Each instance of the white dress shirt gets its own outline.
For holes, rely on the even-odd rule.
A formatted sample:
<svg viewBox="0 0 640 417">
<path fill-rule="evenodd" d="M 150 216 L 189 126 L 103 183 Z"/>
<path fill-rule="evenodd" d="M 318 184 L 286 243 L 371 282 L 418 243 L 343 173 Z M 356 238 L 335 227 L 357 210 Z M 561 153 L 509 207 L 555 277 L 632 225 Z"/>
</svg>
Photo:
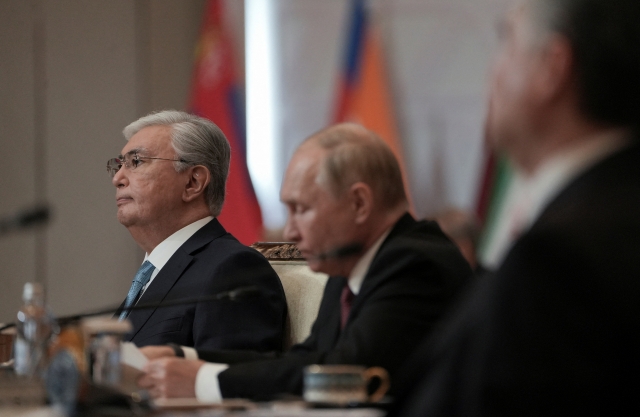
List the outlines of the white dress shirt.
<svg viewBox="0 0 640 417">
<path fill-rule="evenodd" d="M 590 168 L 608 156 L 622 149 L 629 141 L 628 133 L 622 130 L 610 130 L 591 138 L 585 139 L 571 148 L 548 159 L 531 175 L 527 176 L 520 172 L 516 172 L 505 206 L 504 214 L 497 225 L 495 234 L 483 260 L 484 264 L 488 267 L 494 269 L 501 265 L 508 252 L 517 239 L 533 225 L 543 211 L 568 184 Z"/>
<path fill-rule="evenodd" d="M 219 386 L 218 375 L 229 367 L 227 364 L 213 363 L 205 363 L 199 370 L 196 377 L 195 386 L 196 397 L 199 401 L 207 403 L 218 403 L 222 401 L 222 397 Z M 357 295 L 361 288 L 363 281 L 378 250 L 391 231 L 391 227 L 384 232 L 358 261 L 352 270 L 348 278 L 348 284 L 352 292 Z M 197 353 L 195 349 L 183 347 L 186 359 L 197 359 Z"/>
<path fill-rule="evenodd" d="M 369 269 L 372 262 L 380 247 L 391 231 L 391 227 L 385 231 L 367 251 L 358 261 L 352 270 L 348 278 L 348 284 L 354 295 L 358 295 L 365 277 Z"/>
</svg>

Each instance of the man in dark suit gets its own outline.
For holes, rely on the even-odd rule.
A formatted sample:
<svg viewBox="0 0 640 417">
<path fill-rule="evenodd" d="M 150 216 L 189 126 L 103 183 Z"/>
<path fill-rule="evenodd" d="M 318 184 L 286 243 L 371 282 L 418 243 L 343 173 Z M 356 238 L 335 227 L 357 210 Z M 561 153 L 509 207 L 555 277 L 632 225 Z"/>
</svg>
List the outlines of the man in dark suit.
<svg viewBox="0 0 640 417">
<path fill-rule="evenodd" d="M 215 363 L 164 358 L 153 360 L 147 366 L 147 373 L 138 383 L 156 397 L 193 396 L 208 401 L 237 397 L 264 399 L 283 393 L 302 394 L 303 367 L 312 364 L 353 364 L 384 367 L 390 373 L 392 390 L 397 369 L 439 319 L 471 272 L 470 268 L 452 242 L 446 238 L 435 222 L 417 222 L 407 212 L 408 204 L 398 163 L 388 146 L 374 134 L 360 126 L 347 124 L 332 127 L 309 138 L 296 151 L 287 169 L 281 191 L 281 199 L 289 209 L 284 237 L 295 242 L 313 270 L 325 272 L 331 276 L 326 286 L 317 319 L 307 340 L 280 357 L 234 352 L 199 352 L 201 357 Z M 160 347 L 143 350 L 151 358 L 173 352 Z"/>
<path fill-rule="evenodd" d="M 518 236 L 494 276 L 482 278 L 466 300 L 418 354 L 405 375 L 402 398 L 394 415 L 408 416 L 458 416 L 639 415 L 640 285 L 640 147 L 637 137 L 640 109 L 640 4 L 637 0 L 519 1 L 509 15 L 505 27 L 504 49 L 494 70 L 490 110 L 487 122 L 488 138 L 495 148 L 506 152 L 523 177 L 521 193 L 525 205 L 506 220 Z"/>
<path fill-rule="evenodd" d="M 277 275 L 262 255 L 240 243 L 221 226 L 216 217 L 222 209 L 230 157 L 229 144 L 220 129 L 208 120 L 179 111 L 165 111 L 145 116 L 126 127 L 123 133 L 128 141 L 120 156 L 109 161 L 108 166 L 116 192 L 118 219 L 129 231 L 134 239 L 146 253 L 145 259 L 117 316 L 131 321 L 133 329 L 127 338 L 139 346 L 170 343 L 205 349 L 246 349 L 265 351 L 281 349 L 286 312 L 284 293 Z M 263 296 L 244 301 L 220 300 L 129 311 L 125 308 L 140 304 L 150 304 L 217 294 L 243 286 L 258 286 Z"/>
</svg>

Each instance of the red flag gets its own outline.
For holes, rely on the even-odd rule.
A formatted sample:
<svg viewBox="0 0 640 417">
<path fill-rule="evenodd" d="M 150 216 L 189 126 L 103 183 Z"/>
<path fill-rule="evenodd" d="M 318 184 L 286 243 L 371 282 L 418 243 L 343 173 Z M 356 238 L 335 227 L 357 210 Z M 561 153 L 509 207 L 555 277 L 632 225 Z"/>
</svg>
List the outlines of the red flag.
<svg viewBox="0 0 640 417">
<path fill-rule="evenodd" d="M 252 244 L 262 238 L 262 218 L 260 208 L 251 181 L 246 161 L 245 120 L 244 116 L 243 95 L 238 85 L 233 52 L 232 40 L 223 20 L 223 5 L 221 0 L 209 0 L 205 10 L 205 14 L 199 42 L 196 51 L 196 58 L 190 104 L 190 109 L 193 113 L 210 120 L 217 124 L 225 134 L 231 145 L 231 160 L 224 207 L 218 218 L 225 228 L 244 244 Z"/>
</svg>

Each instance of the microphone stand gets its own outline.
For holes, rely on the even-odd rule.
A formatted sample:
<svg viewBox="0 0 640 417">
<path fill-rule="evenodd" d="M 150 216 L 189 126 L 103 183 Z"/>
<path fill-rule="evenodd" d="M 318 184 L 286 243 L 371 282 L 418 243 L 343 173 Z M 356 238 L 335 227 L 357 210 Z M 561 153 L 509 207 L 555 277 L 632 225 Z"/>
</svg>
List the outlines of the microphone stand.
<svg viewBox="0 0 640 417">
<path fill-rule="evenodd" d="M 45 204 L 46 205 L 36 205 L 25 210 L 23 210 L 11 216 L 0 218 L 0 236 L 3 236 L 11 232 L 47 223 L 50 218 L 50 211 L 49 206 Z"/>
<path fill-rule="evenodd" d="M 262 294 L 262 290 L 256 286 L 246 286 L 231 290 L 217 293 L 212 295 L 164 301 L 159 303 L 149 303 L 137 304 L 126 308 L 112 307 L 102 309 L 91 312 L 72 315 L 58 318 L 57 321 L 60 326 L 71 324 L 85 318 L 103 315 L 113 313 L 120 311 L 129 311 L 150 309 L 161 308 L 180 305 L 196 304 L 202 302 L 228 300 L 234 302 L 257 296 Z M 0 328 L 0 332 L 16 326 L 16 323 L 8 323 Z"/>
</svg>

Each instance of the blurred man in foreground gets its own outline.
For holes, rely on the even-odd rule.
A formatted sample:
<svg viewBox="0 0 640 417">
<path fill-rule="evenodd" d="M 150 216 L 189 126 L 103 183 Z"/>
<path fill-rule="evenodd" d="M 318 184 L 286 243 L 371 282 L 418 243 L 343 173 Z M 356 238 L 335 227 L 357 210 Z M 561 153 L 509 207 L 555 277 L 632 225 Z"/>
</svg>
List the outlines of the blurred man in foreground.
<svg viewBox="0 0 640 417">
<path fill-rule="evenodd" d="M 230 158 L 229 144 L 222 131 L 209 120 L 178 111 L 164 111 L 146 116 L 128 125 L 123 132 L 128 141 L 119 156 L 110 160 L 107 167 L 115 187 L 118 219 L 129 231 L 136 242 L 147 253 L 118 315 L 119 319 L 129 318 L 134 328 L 128 339 L 140 346 L 155 344 L 173 343 L 196 348 L 223 349 L 247 349 L 267 351 L 281 348 L 286 312 L 284 293 L 278 276 L 261 254 L 243 245 L 225 230 L 216 218 L 222 209 Z M 138 303 L 150 304 L 217 294 L 245 286 L 256 286 L 264 293 L 263 297 L 237 302 L 219 300 L 178 305 L 160 308 L 129 311 L 125 309 Z"/>
<path fill-rule="evenodd" d="M 478 220 L 472 212 L 458 208 L 450 207 L 434 216 L 434 219 L 438 224 L 444 233 L 456 244 L 476 275 L 483 274 L 485 271 L 484 267 L 480 265 L 477 256 L 478 242 L 480 237 L 481 229 Z"/>
<path fill-rule="evenodd" d="M 164 358 L 149 362 L 146 374 L 138 383 L 156 397 L 193 396 L 206 401 L 238 397 L 258 399 L 272 398 L 281 393 L 302 394 L 303 367 L 312 364 L 353 364 L 384 367 L 390 374 L 392 391 L 396 372 L 405 359 L 432 329 L 471 272 L 455 245 L 445 237 L 435 222 L 416 222 L 407 211 L 408 204 L 398 163 L 388 146 L 373 133 L 357 125 L 344 124 L 335 126 L 320 132 L 305 141 L 296 151 L 287 169 L 281 191 L 281 199 L 289 209 L 284 238 L 295 241 L 312 269 L 330 274 L 316 321 L 308 338 L 281 357 L 268 359 L 263 355 L 229 352 L 199 352 L 203 358 L 215 363 Z M 169 349 L 158 347 L 143 350 L 150 357 L 174 353 Z"/>
<path fill-rule="evenodd" d="M 508 219 L 517 238 L 494 276 L 477 282 L 477 287 L 443 332 L 437 334 L 424 349 L 413 373 L 427 378 L 407 377 L 405 388 L 409 392 L 397 413 L 404 416 L 458 416 L 639 415 L 640 285 L 640 149 L 637 130 L 640 119 L 640 0 L 526 0 L 515 2 L 503 29 L 503 46 L 494 69 L 487 128 L 489 141 L 498 150 L 504 151 L 526 179 L 521 209 Z"/>
</svg>

